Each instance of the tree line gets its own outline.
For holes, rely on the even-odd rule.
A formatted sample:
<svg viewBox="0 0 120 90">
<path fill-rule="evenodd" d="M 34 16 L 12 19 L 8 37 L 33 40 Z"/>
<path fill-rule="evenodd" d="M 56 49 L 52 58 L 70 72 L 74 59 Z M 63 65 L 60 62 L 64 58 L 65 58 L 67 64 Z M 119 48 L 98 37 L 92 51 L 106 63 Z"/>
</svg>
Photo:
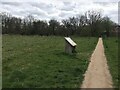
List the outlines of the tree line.
<svg viewBox="0 0 120 90">
<path fill-rule="evenodd" d="M 33 17 L 34 16 L 29 15 L 23 19 L 15 17 L 7 13 L 2 13 L 0 14 L 2 17 L 2 34 L 13 34 L 30 35 L 36 35 L 47 36 L 51 35 L 66 36 L 76 35 L 81 36 L 90 36 L 94 37 L 99 36 L 103 33 L 105 32 L 107 36 L 110 36 L 110 32 L 114 29 L 114 27 L 116 24 L 112 21 L 111 21 L 109 17 L 103 17 L 100 12 L 92 11 L 87 11 L 85 14 L 77 16 L 70 17 L 67 19 L 65 19 L 61 20 L 61 22 L 54 19 L 49 20 L 49 22 L 42 20 L 38 20 Z"/>
</svg>

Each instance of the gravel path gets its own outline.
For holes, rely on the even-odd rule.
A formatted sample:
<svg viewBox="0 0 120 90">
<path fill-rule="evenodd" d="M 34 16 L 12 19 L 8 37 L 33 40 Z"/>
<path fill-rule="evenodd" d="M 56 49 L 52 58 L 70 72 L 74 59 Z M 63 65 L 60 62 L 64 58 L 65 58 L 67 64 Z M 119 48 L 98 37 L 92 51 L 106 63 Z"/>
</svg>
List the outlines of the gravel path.
<svg viewBox="0 0 120 90">
<path fill-rule="evenodd" d="M 86 71 L 84 80 L 82 86 L 81 84 L 81 88 L 110 88 L 114 87 L 112 85 L 112 78 L 108 69 L 107 62 L 104 52 L 103 41 L 102 43 L 102 38 L 99 38 L 99 40 L 95 49 L 91 57 L 89 65 L 87 71 Z"/>
</svg>

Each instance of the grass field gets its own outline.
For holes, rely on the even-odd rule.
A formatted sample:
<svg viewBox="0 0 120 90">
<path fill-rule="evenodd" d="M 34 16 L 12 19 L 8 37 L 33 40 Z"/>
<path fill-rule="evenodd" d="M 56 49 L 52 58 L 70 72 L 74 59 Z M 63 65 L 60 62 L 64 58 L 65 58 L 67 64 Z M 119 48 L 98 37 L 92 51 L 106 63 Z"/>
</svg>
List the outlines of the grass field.
<svg viewBox="0 0 120 90">
<path fill-rule="evenodd" d="M 0 35 L 0 48 L 1 46 L 0 51 L 0 89 L 2 89 L 2 35 Z M 1 28 L 0 30 L 1 32 Z"/>
<path fill-rule="evenodd" d="M 104 42 L 105 51 L 108 62 L 109 67 L 111 75 L 112 75 L 114 86 L 116 88 L 118 88 L 119 85 L 118 80 L 118 38 L 112 37 L 111 38 L 107 38 L 103 40 Z"/>
<path fill-rule="evenodd" d="M 77 53 L 73 55 L 69 55 L 64 53 L 64 46 L 65 42 L 63 37 L 59 37 L 51 36 L 48 37 L 44 36 L 43 37 L 39 36 L 31 36 L 7 35 L 3 35 L 3 48 L 2 46 L 3 52 L 2 50 L 3 65 L 2 70 L 3 68 L 3 88 L 9 88 L 22 87 L 26 88 L 28 87 L 33 88 L 37 87 L 44 88 L 54 88 L 58 87 L 63 88 L 63 87 L 70 88 L 79 88 L 82 82 L 84 76 L 82 75 L 84 74 L 86 70 L 88 65 L 89 59 L 97 43 L 98 38 L 93 38 L 85 37 L 87 38 L 81 37 L 72 37 L 73 40 L 77 43 L 77 47 L 76 49 Z"/>
</svg>

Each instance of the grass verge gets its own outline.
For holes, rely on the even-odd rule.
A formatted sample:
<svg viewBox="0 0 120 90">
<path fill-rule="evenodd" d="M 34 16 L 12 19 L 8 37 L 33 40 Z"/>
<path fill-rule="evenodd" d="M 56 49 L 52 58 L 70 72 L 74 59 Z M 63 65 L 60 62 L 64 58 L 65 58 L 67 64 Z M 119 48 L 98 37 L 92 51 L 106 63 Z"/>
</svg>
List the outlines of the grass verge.
<svg viewBox="0 0 120 90">
<path fill-rule="evenodd" d="M 103 39 L 104 44 L 105 52 L 107 58 L 110 71 L 110 72 L 112 76 L 114 87 L 114 88 L 118 88 L 119 84 L 118 83 L 119 78 L 118 80 L 119 76 L 118 78 L 118 38 L 116 37 L 109 37 L 111 38 L 107 38 Z"/>
</svg>

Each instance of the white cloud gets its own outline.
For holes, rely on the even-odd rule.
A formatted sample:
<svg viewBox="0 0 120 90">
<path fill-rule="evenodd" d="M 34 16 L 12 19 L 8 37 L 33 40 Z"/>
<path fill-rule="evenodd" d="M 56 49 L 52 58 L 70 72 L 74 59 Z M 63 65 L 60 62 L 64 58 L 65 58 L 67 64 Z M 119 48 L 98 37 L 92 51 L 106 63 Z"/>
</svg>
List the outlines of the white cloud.
<svg viewBox="0 0 120 90">
<path fill-rule="evenodd" d="M 110 17 L 111 19 L 112 20 L 116 22 L 118 21 L 118 0 L 1 0 L 0 3 L 0 12 L 6 12 L 10 13 L 15 16 L 22 17 L 24 17 L 30 14 L 37 18 L 45 20 L 50 20 L 52 18 L 58 19 L 59 20 L 67 18 L 73 16 L 77 15 L 82 14 L 89 10 L 101 10 L 103 15 L 106 16 L 106 15 Z"/>
</svg>

